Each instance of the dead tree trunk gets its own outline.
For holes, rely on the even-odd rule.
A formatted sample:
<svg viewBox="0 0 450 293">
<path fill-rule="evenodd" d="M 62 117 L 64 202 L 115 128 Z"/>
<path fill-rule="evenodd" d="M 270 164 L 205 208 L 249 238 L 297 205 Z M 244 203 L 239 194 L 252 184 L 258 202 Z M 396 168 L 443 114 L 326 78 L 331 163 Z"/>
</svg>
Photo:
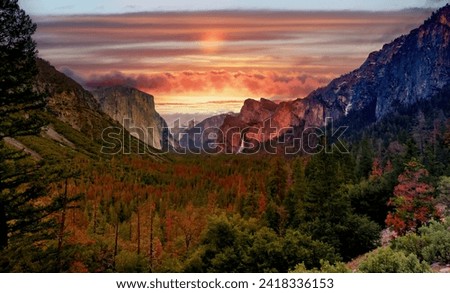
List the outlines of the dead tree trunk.
<svg viewBox="0 0 450 293">
<path fill-rule="evenodd" d="M 66 177 L 65 182 L 64 192 L 61 199 L 62 208 L 60 222 L 58 236 L 57 260 L 57 263 L 58 271 L 62 271 L 61 262 L 61 257 L 63 244 L 65 228 L 66 217 L 68 192 L 68 180 Z"/>
<path fill-rule="evenodd" d="M 154 238 L 153 232 L 154 220 L 154 210 L 153 203 L 150 208 L 150 244 L 149 259 L 150 269 L 153 273 L 153 258 L 154 250 L 153 246 Z"/>
<path fill-rule="evenodd" d="M 140 255 L 140 251 L 141 249 L 140 244 L 141 246 L 141 241 L 140 236 L 141 238 L 141 233 L 140 228 L 141 230 L 140 223 L 140 214 L 139 203 L 138 201 L 137 216 L 137 254 Z"/>
<path fill-rule="evenodd" d="M 118 253 L 118 240 L 119 226 L 119 222 L 117 221 L 115 225 L 115 236 L 114 253 L 113 266 L 114 272 L 116 269 L 116 257 Z"/>
</svg>

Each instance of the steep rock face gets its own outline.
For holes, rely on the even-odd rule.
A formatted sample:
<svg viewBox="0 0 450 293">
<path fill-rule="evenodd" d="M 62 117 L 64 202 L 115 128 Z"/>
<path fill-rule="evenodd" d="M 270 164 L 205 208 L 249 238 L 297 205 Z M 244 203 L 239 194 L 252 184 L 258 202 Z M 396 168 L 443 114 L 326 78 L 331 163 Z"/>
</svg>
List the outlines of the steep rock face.
<svg viewBox="0 0 450 293">
<path fill-rule="evenodd" d="M 239 152 L 242 146 L 242 139 L 246 140 L 254 140 L 258 142 L 264 142 L 275 139 L 288 132 L 297 134 L 306 127 L 322 126 L 324 119 L 324 107 L 321 103 L 311 100 L 301 99 L 277 104 L 271 101 L 264 99 L 257 101 L 249 99 L 245 101 L 244 105 L 237 116 L 229 116 L 225 117 L 218 140 L 221 145 L 222 151 L 229 153 L 234 153 Z"/>
<path fill-rule="evenodd" d="M 134 136 L 146 143 L 158 149 L 166 148 L 171 142 L 168 132 L 167 124 L 163 118 L 159 115 L 155 109 L 154 97 L 138 90 L 133 88 L 122 86 L 117 86 L 113 87 L 99 88 L 91 92 L 100 105 L 101 110 L 123 126 Z"/>
<path fill-rule="evenodd" d="M 43 93 L 46 97 L 46 108 L 60 120 L 68 124 L 73 128 L 81 132 L 92 139 L 97 141 L 101 141 L 101 134 L 104 128 L 117 124 L 105 114 L 101 112 L 99 104 L 89 92 L 83 89 L 83 87 L 62 73 L 58 71 L 46 61 L 41 59 L 37 59 L 38 74 L 36 85 L 39 91 Z"/>
<path fill-rule="evenodd" d="M 352 111 L 358 111 L 372 104 L 374 108 L 372 113 L 374 119 L 378 120 L 388 114 L 399 105 L 406 106 L 431 97 L 450 82 L 450 48 L 449 44 L 450 38 L 450 6 L 447 5 L 434 14 L 420 27 L 386 45 L 379 51 L 371 53 L 362 66 L 358 69 L 333 81 L 327 86 L 311 93 L 307 98 L 318 100 L 326 106 L 327 116 L 338 118 Z"/>
<path fill-rule="evenodd" d="M 251 126 L 251 138 L 263 142 L 274 139 L 284 133 L 284 129 L 291 127 L 297 134 L 306 127 L 323 126 L 328 116 L 337 121 L 353 112 L 364 112 L 364 119 L 369 123 L 379 120 L 393 111 L 399 106 L 407 106 L 430 98 L 450 83 L 450 4 L 436 12 L 420 27 L 386 45 L 379 51 L 371 53 L 361 67 L 332 81 L 326 86 L 314 91 L 304 99 L 299 99 L 292 101 L 276 104 L 264 99 L 260 101 L 250 100 L 246 101 L 237 117 L 226 117 L 222 126 L 223 136 L 218 139 L 226 152 L 237 152 L 242 144 L 242 139 L 246 140 L 249 136 L 247 129 Z"/>
</svg>

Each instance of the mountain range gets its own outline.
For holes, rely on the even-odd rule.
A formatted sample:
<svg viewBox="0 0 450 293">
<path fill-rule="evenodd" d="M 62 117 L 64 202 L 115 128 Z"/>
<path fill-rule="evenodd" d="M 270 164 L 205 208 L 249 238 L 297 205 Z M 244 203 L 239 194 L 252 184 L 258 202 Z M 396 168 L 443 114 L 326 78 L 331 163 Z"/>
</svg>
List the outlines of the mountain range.
<svg viewBox="0 0 450 293">
<path fill-rule="evenodd" d="M 278 103 L 263 98 L 258 101 L 250 99 L 246 100 L 238 114 L 224 114 L 211 117 L 181 132 L 179 141 L 171 135 L 164 119 L 157 113 L 153 96 L 130 87 L 121 86 L 97 88 L 89 92 L 76 82 L 57 70 L 46 61 L 37 59 L 39 74 L 37 78 L 36 87 L 47 96 L 47 115 L 52 117 L 50 125 L 42 132 L 44 136 L 67 147 L 80 146 L 72 139 L 63 135 L 61 123 L 69 126 L 83 139 L 99 145 L 103 144 L 104 129 L 124 128 L 123 132 L 140 140 L 134 139 L 132 143 L 135 147 L 142 143 L 148 146 L 151 151 L 180 147 L 191 149 L 217 150 L 209 145 L 214 142 L 220 143 L 224 152 L 235 153 L 243 151 L 243 142 L 251 139 L 260 143 L 276 140 L 283 136 L 299 137 L 304 129 L 311 127 L 324 127 L 327 117 L 358 127 L 368 126 L 382 119 L 402 107 L 425 101 L 438 94 L 450 84 L 450 6 L 447 5 L 436 12 L 418 28 L 386 45 L 381 50 L 371 53 L 361 67 L 330 82 L 327 86 L 317 89 L 306 97 Z M 139 129 L 152 129 L 143 136 Z"/>
<path fill-rule="evenodd" d="M 288 129 L 293 129 L 293 135 L 297 136 L 307 127 L 323 127 L 328 117 L 336 121 L 342 120 L 347 117 L 353 117 L 363 113 L 363 120 L 366 125 L 376 122 L 401 107 L 412 105 L 417 102 L 429 99 L 437 94 L 450 83 L 450 6 L 447 5 L 436 12 L 418 28 L 386 45 L 381 50 L 371 53 L 361 67 L 330 82 L 327 86 L 315 90 L 305 98 L 276 104 L 266 99 L 256 100 L 246 100 L 238 116 L 226 116 L 221 127 L 223 135 L 219 140 L 226 152 L 236 152 L 241 151 L 242 142 L 250 139 L 262 143 L 276 139 L 285 134 Z M 252 129 L 252 136 L 244 134 L 248 129 Z M 352 124 L 351 118 L 346 120 L 347 124 Z"/>
</svg>

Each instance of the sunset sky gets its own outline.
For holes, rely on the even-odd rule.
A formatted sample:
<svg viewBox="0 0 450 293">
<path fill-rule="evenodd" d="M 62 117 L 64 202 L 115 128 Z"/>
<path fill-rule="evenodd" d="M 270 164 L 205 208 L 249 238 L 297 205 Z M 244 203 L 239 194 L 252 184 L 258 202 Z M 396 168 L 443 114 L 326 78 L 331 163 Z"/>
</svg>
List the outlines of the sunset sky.
<svg viewBox="0 0 450 293">
<path fill-rule="evenodd" d="M 124 84 L 136 87 L 155 96 L 158 111 L 171 123 L 177 116 L 195 116 L 198 120 L 213 114 L 239 110 L 245 98 L 257 98 L 263 97 L 279 100 L 302 98 L 318 87 L 325 85 L 332 79 L 359 67 L 371 51 L 378 50 L 386 43 L 420 25 L 430 15 L 432 8 L 444 4 L 448 1 L 407 1 L 395 0 L 355 1 L 351 0 L 339 1 L 296 1 L 292 0 L 272 1 L 187 1 L 177 0 L 153 1 L 91 0 L 87 1 L 51 0 L 20 0 L 20 4 L 39 26 L 35 36 L 40 56 L 48 60 L 59 69 L 89 88 L 106 85 Z M 405 9 L 414 7 L 421 9 Z"/>
</svg>

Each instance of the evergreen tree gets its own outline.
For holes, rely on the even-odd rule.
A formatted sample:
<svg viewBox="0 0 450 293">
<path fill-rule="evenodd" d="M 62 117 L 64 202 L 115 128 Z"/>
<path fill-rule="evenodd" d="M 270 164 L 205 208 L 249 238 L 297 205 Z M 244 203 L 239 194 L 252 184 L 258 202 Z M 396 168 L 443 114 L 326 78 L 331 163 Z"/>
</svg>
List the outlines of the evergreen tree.
<svg viewBox="0 0 450 293">
<path fill-rule="evenodd" d="M 292 187 L 283 203 L 288 213 L 289 217 L 289 224 L 293 227 L 297 227 L 299 224 L 301 219 L 305 218 L 307 212 L 304 205 L 305 201 L 305 196 L 308 191 L 308 183 L 306 179 L 305 170 L 305 164 L 302 158 L 299 157 L 294 160 L 292 168 L 293 170 L 292 175 L 293 179 L 293 183 Z"/>
<path fill-rule="evenodd" d="M 33 246 L 24 244 L 50 237 L 48 228 L 53 223 L 48 217 L 53 211 L 39 199 L 46 194 L 46 175 L 42 167 L 44 162 L 36 162 L 32 160 L 23 152 L 14 150 L 5 143 L 5 137 L 17 138 L 21 136 L 37 134 L 43 124 L 34 111 L 43 107 L 43 98 L 34 91 L 34 79 L 37 71 L 35 62 L 36 54 L 36 45 L 31 36 L 37 27 L 19 6 L 16 0 L 1 0 L 0 5 L 0 134 L 0 250 L 10 249 L 10 253 L 3 252 L 2 270 L 21 270 L 20 265 L 13 259 L 21 256 L 24 261 L 28 259 L 22 255 L 24 246 L 34 253 Z M 23 265 L 30 270 L 40 270 L 39 267 L 31 265 L 30 262 L 42 262 L 41 257 L 29 258 L 29 263 Z M 14 248 L 22 246 L 20 255 L 14 252 Z M 19 245 L 22 239 L 24 245 Z"/>
<path fill-rule="evenodd" d="M 357 179 L 358 178 L 367 178 L 370 173 L 372 169 L 372 165 L 374 156 L 374 152 L 370 141 L 368 137 L 363 137 L 359 145 L 357 157 L 356 172 Z"/>
<path fill-rule="evenodd" d="M 20 8 L 16 0 L 1 0 L 0 5 L 0 118 L 0 140 L 7 136 L 14 137 L 20 135 L 27 135 L 37 133 L 42 125 L 42 123 L 36 116 L 31 114 L 30 110 L 43 107 L 43 101 L 42 97 L 34 91 L 34 81 L 37 73 L 36 62 L 36 44 L 31 38 L 36 29 L 36 25 L 32 21 L 30 17 Z"/>
<path fill-rule="evenodd" d="M 268 177 L 267 189 L 269 197 L 273 200 L 278 204 L 279 204 L 284 200 L 286 192 L 286 171 L 284 167 L 284 160 L 280 157 L 275 157 L 273 164 L 272 171 L 269 178 Z"/>
<path fill-rule="evenodd" d="M 345 213 L 345 209 L 341 209 L 341 204 L 347 206 L 349 203 L 334 196 L 337 192 L 342 184 L 350 180 L 351 176 L 347 176 L 352 172 L 348 170 L 347 162 L 350 156 L 337 153 L 329 154 L 323 152 L 312 157 L 306 168 L 306 176 L 308 183 L 308 191 L 304 198 L 304 205 L 307 212 L 303 220 L 307 221 L 317 219 L 330 219 L 334 217 L 339 218 L 340 213 Z"/>
<path fill-rule="evenodd" d="M 0 5 L 0 57 L 2 61 L 0 65 L 0 118 L 0 168 L 0 249 L 7 246 L 10 233 L 35 223 L 34 219 L 23 217 L 22 212 L 30 212 L 31 207 L 30 200 L 37 197 L 42 193 L 43 189 L 35 185 L 24 186 L 35 172 L 35 167 L 29 164 L 16 163 L 24 158 L 24 154 L 7 149 L 3 138 L 7 136 L 13 137 L 37 133 L 41 125 L 38 120 L 30 116 L 28 111 L 42 106 L 42 100 L 40 96 L 33 92 L 33 85 L 36 68 L 35 64 L 36 46 L 31 37 L 37 27 L 18 5 L 16 0 L 1 0 Z"/>
</svg>

